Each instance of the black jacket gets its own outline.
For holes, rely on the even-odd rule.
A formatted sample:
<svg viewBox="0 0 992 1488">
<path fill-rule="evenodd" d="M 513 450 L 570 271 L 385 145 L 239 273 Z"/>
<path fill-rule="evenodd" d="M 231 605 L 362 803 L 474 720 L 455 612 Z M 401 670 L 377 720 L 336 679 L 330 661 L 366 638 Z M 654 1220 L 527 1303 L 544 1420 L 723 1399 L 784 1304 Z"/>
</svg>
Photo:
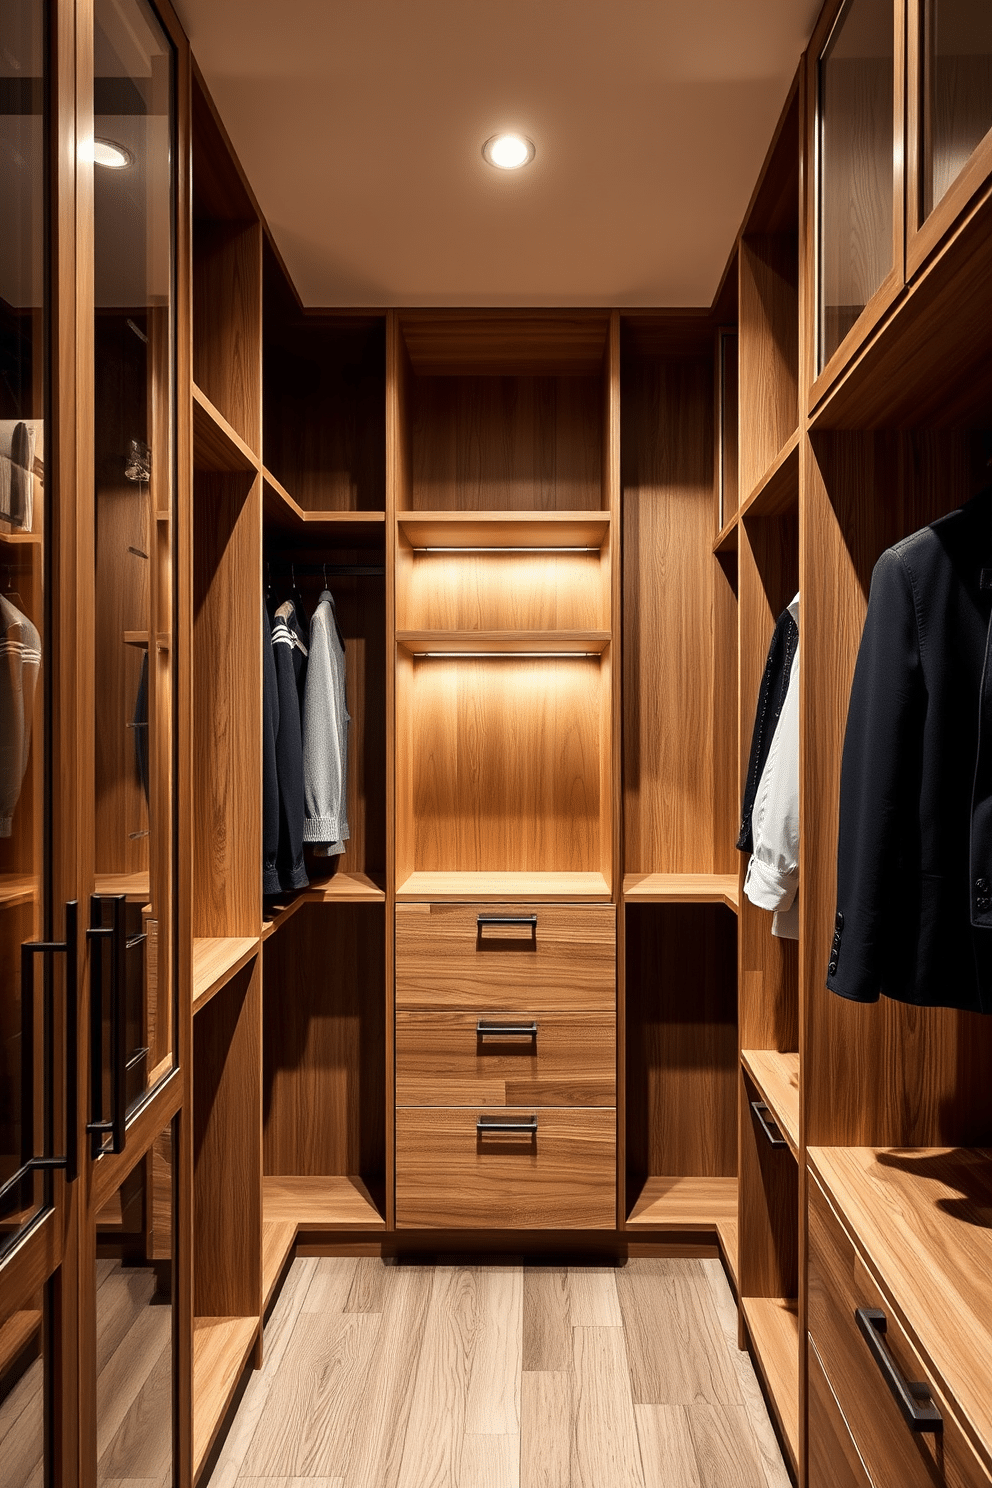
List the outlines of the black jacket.
<svg viewBox="0 0 992 1488">
<path fill-rule="evenodd" d="M 769 752 L 771 743 L 787 692 L 792 665 L 799 637 L 798 627 L 787 607 L 776 622 L 759 691 L 753 728 L 748 768 L 743 795 L 741 824 L 736 845 L 741 851 L 753 852 L 752 814 L 758 786 Z"/>
<path fill-rule="evenodd" d="M 965 506 L 882 553 L 873 574 L 867 615 L 851 693 L 842 765 L 837 910 L 827 987 L 846 998 L 870 1003 L 883 994 L 908 1003 L 992 1012 L 992 668 L 988 650 L 992 607 L 992 487 Z"/>
<path fill-rule="evenodd" d="M 288 601 L 276 610 L 271 623 L 272 646 L 278 703 L 276 715 L 275 756 L 278 783 L 280 814 L 276 868 L 280 889 L 285 893 L 307 887 L 309 882 L 303 856 L 304 791 L 302 729 L 302 698 L 305 681 L 307 650 L 294 602 Z"/>
</svg>

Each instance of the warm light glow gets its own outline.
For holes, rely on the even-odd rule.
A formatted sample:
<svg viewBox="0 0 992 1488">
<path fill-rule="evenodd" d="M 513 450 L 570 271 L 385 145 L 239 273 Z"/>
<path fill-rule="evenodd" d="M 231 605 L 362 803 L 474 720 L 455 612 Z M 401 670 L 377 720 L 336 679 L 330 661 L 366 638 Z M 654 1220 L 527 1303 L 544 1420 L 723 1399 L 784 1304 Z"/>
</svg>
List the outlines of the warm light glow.
<svg viewBox="0 0 992 1488">
<path fill-rule="evenodd" d="M 107 139 L 95 138 L 93 145 L 93 159 L 95 164 L 109 169 L 118 170 L 124 169 L 133 164 L 134 157 L 124 146 Z"/>
<path fill-rule="evenodd" d="M 515 170 L 527 164 L 534 158 L 535 150 L 534 143 L 522 135 L 510 133 L 494 136 L 487 140 L 483 148 L 483 154 L 488 163 L 502 170 Z"/>
<path fill-rule="evenodd" d="M 540 658 L 571 659 L 599 659 L 601 652 L 579 651 L 505 651 L 467 650 L 465 651 L 416 651 L 412 653 L 415 659 L 429 658 L 434 659 L 490 659 L 495 658 L 523 660 Z"/>
<path fill-rule="evenodd" d="M 414 547 L 413 553 L 491 553 L 496 552 L 520 554 L 537 553 L 598 553 L 601 549 L 590 546 L 525 546 L 521 545 L 507 546 L 464 546 L 444 545 L 446 546 Z"/>
</svg>

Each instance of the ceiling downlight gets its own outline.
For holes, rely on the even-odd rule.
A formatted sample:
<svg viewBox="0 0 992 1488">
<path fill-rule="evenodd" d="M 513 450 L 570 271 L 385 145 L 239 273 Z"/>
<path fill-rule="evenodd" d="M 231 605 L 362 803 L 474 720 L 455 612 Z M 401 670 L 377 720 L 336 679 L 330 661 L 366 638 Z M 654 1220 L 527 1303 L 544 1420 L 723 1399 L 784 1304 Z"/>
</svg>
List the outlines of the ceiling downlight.
<svg viewBox="0 0 992 1488">
<path fill-rule="evenodd" d="M 536 151 L 534 143 L 527 137 L 518 133 L 509 132 L 495 135 L 486 140 L 482 150 L 483 156 L 488 163 L 498 169 L 510 171 L 519 169 L 533 161 Z"/>
</svg>

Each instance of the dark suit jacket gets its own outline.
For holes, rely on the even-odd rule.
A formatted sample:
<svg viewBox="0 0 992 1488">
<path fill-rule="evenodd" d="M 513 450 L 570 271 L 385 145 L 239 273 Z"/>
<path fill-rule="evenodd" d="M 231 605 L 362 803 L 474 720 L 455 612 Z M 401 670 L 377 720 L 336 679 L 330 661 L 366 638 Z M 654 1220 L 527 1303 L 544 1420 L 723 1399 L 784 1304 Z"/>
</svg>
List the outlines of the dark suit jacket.
<svg viewBox="0 0 992 1488">
<path fill-rule="evenodd" d="M 736 847 L 749 853 L 753 850 L 752 816 L 758 786 L 770 749 L 771 742 L 783 707 L 799 636 L 798 627 L 787 607 L 776 622 L 759 691 L 753 727 L 747 775 L 744 788 L 740 829 Z"/>
<path fill-rule="evenodd" d="M 909 1003 L 992 1012 L 992 669 L 988 650 L 992 607 L 992 487 L 962 508 L 883 552 L 873 572 L 867 616 L 852 688 L 842 764 L 837 912 L 826 986 L 846 998 L 870 1003 L 883 994 Z"/>
</svg>

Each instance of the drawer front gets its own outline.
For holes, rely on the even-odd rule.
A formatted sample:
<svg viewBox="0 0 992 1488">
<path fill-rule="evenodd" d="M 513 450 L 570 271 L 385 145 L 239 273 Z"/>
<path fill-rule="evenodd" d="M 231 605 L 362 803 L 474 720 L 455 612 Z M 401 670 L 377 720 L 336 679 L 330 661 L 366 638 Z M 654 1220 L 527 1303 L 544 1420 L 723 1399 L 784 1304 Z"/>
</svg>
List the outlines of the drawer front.
<svg viewBox="0 0 992 1488">
<path fill-rule="evenodd" d="M 942 1484 L 952 1488 L 977 1488 L 992 1482 L 972 1450 L 953 1414 L 953 1404 L 941 1396 L 909 1338 L 896 1320 L 889 1303 L 875 1283 L 815 1178 L 809 1182 L 809 1334 L 871 1479 L 881 1488 L 931 1488 Z M 886 1315 L 885 1345 L 904 1380 L 926 1383 L 943 1418 L 943 1428 L 936 1433 L 912 1431 L 904 1419 L 881 1370 L 855 1320 L 857 1308 L 879 1309 Z"/>
<path fill-rule="evenodd" d="M 874 1488 L 843 1415 L 824 1373 L 814 1346 L 810 1343 L 808 1357 L 809 1488 Z"/>
<path fill-rule="evenodd" d="M 457 1011 L 425 1012 L 399 1011 L 396 1016 L 396 1101 L 399 1106 L 609 1106 L 615 1105 L 615 1018 L 612 1012 L 508 1014 L 490 1009 L 483 1013 Z M 497 1031 L 480 1033 L 480 1024 L 494 1025 Z M 536 1034 L 510 1032 L 516 1028 L 526 1030 L 536 1028 Z"/>
<path fill-rule="evenodd" d="M 398 1227 L 524 1229 L 612 1229 L 616 1223 L 615 1143 L 616 1119 L 614 1110 L 542 1110 L 535 1112 L 537 1132 L 479 1134 L 476 1122 L 481 1118 L 521 1120 L 525 1114 L 478 1107 L 466 1109 L 399 1109 L 396 1113 L 396 1222 Z"/>
<path fill-rule="evenodd" d="M 502 1011 L 614 1009 L 615 1000 L 616 926 L 613 905 L 528 905 L 516 903 L 483 906 L 460 904 L 403 904 L 396 906 L 396 1006 L 402 1009 L 461 1008 L 485 1013 L 495 1007 Z"/>
</svg>

